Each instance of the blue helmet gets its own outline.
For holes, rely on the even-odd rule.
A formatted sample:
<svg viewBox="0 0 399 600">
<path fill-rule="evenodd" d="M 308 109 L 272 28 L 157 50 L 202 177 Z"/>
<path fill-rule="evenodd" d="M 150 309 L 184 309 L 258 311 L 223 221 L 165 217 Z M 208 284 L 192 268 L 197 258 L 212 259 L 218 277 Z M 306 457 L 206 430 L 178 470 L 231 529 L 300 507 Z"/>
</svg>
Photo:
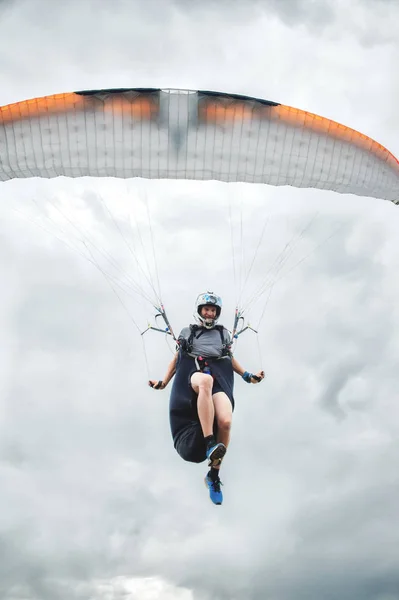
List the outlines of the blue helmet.
<svg viewBox="0 0 399 600">
<path fill-rule="evenodd" d="M 212 292 L 207 292 L 203 293 L 198 296 L 195 305 L 195 311 L 194 315 L 196 319 L 200 324 L 206 328 L 210 329 L 214 327 L 218 320 L 221 313 L 222 303 L 221 298 Z M 202 306 L 216 306 L 216 319 L 206 319 L 201 316 L 201 312 Z"/>
</svg>

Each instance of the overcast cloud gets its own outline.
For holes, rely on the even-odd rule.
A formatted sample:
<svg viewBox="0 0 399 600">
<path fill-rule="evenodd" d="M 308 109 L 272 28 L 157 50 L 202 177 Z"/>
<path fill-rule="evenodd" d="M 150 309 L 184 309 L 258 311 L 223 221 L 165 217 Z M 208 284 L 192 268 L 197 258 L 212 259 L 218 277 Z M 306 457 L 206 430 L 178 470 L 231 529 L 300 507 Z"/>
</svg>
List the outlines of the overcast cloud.
<svg viewBox="0 0 399 600">
<path fill-rule="evenodd" d="M 313 191 L 213 183 L 60 179 L 13 181 L 0 185 L 0 596 L 6 600 L 310 600 L 399 600 L 398 358 L 399 354 L 399 210 L 389 202 Z M 370 135 L 398 155 L 399 41 L 399 5 L 393 0 L 206 2 L 70 1 L 0 1 L 0 105 L 32 97 L 71 90 L 122 87 L 176 87 L 234 92 L 270 99 L 327 116 Z M 203 483 L 206 466 L 184 463 L 173 449 L 168 426 L 168 390 L 156 394 L 145 385 L 148 378 L 162 378 L 174 347 L 158 333 L 147 333 L 144 346 L 138 332 L 154 321 L 151 307 L 139 296 L 120 290 L 132 284 L 119 269 L 148 291 L 142 269 L 156 280 L 149 223 L 152 229 L 162 297 L 176 331 L 191 321 L 196 294 L 210 287 L 224 297 L 223 323 L 231 328 L 241 263 L 248 269 L 264 231 L 243 299 L 247 302 L 263 282 L 270 285 L 247 315 L 260 334 L 243 334 L 235 356 L 248 370 L 266 369 L 267 379 L 255 388 L 237 379 L 232 442 L 222 470 L 225 500 L 223 507 L 212 506 Z"/>
</svg>

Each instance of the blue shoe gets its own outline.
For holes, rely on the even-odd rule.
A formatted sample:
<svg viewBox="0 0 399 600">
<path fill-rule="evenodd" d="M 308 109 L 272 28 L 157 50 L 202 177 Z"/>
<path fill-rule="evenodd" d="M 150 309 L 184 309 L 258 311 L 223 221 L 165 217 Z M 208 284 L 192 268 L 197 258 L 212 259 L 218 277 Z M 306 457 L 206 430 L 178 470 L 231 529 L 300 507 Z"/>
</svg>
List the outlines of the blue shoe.
<svg viewBox="0 0 399 600">
<path fill-rule="evenodd" d="M 227 447 L 222 443 L 217 443 L 217 444 L 207 449 L 206 453 L 206 457 L 208 460 L 208 466 L 215 467 L 220 465 L 223 458 L 226 453 Z"/>
<path fill-rule="evenodd" d="M 223 495 L 221 489 L 221 485 L 223 485 L 219 478 L 214 481 L 207 475 L 205 478 L 205 484 L 209 490 L 210 496 L 211 501 L 216 505 L 221 505 L 223 501 Z"/>
</svg>

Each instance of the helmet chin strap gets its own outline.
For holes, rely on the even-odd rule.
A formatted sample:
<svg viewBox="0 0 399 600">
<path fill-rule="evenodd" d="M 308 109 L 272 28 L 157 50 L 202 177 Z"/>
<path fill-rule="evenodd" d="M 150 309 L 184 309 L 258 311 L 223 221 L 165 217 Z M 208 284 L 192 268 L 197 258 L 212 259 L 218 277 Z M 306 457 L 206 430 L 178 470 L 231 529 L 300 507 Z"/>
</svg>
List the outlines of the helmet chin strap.
<svg viewBox="0 0 399 600">
<path fill-rule="evenodd" d="M 216 325 L 217 319 L 205 319 L 198 314 L 193 315 L 195 319 L 199 324 L 207 329 L 212 329 Z"/>
<path fill-rule="evenodd" d="M 215 325 L 215 320 L 213 319 L 204 319 L 203 322 L 204 327 L 208 329 L 212 329 Z"/>
</svg>

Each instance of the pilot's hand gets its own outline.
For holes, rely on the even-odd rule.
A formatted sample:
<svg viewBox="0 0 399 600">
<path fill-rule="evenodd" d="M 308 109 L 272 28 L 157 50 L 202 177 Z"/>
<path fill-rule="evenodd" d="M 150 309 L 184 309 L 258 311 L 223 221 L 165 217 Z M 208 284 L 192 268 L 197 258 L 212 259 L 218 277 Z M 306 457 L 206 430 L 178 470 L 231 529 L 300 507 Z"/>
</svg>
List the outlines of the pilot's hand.
<svg viewBox="0 0 399 600">
<path fill-rule="evenodd" d="M 165 383 L 161 380 L 157 381 L 158 380 L 149 380 L 148 383 L 148 385 L 152 388 L 156 390 L 162 390 L 166 387 Z"/>
<path fill-rule="evenodd" d="M 259 383 L 264 379 L 265 375 L 264 371 L 260 371 L 257 373 L 252 375 L 251 378 L 251 383 L 255 384 L 258 383 Z"/>
</svg>

